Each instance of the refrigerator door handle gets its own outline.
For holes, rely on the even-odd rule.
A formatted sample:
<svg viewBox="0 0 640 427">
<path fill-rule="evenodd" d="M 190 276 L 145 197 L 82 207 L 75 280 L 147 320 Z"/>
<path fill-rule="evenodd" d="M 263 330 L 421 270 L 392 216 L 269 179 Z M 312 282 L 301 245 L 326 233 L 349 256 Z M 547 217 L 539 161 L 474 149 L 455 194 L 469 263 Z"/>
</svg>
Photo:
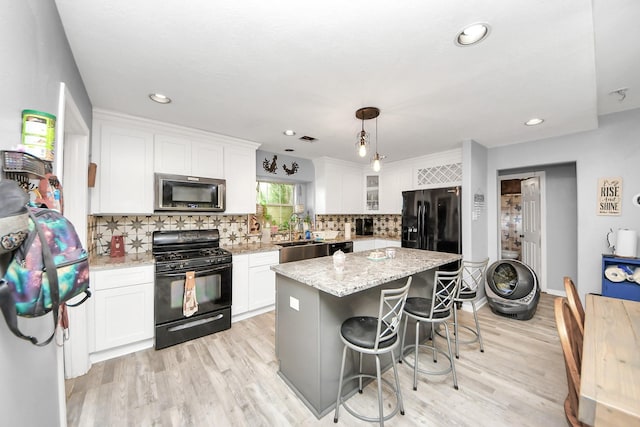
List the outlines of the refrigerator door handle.
<svg viewBox="0 0 640 427">
<path fill-rule="evenodd" d="M 422 210 L 422 206 L 420 202 L 418 202 L 417 207 L 417 248 L 420 249 L 422 248 L 422 216 L 421 214 Z"/>
<path fill-rule="evenodd" d="M 429 239 L 428 220 L 427 204 L 423 202 L 423 207 L 421 215 L 422 229 L 421 228 L 422 240 L 422 244 L 421 249 L 428 250 L 430 247 Z"/>
<path fill-rule="evenodd" d="M 425 226 L 426 228 L 425 219 L 426 207 L 424 203 L 424 201 L 421 205 L 420 216 L 420 227 L 419 232 L 421 237 L 420 238 L 420 249 L 426 249 L 427 245 L 426 238 L 426 231 Z"/>
</svg>

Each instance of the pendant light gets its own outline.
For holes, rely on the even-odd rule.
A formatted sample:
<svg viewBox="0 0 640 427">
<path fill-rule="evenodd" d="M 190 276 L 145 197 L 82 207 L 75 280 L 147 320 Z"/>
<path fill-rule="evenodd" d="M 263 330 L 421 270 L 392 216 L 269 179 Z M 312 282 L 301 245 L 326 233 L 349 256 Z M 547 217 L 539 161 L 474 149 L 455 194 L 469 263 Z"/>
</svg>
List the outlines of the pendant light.
<svg viewBox="0 0 640 427">
<path fill-rule="evenodd" d="M 369 135 L 364 129 L 364 118 L 362 121 L 362 130 L 359 132 L 358 137 L 358 141 L 356 142 L 356 146 L 358 150 L 358 155 L 361 157 L 365 157 L 367 153 L 367 147 L 369 140 Z"/>
<path fill-rule="evenodd" d="M 369 120 L 375 118 L 379 115 L 379 109 L 375 107 L 366 107 L 356 110 L 355 116 L 362 121 L 362 125 L 361 130 L 358 134 L 356 145 L 357 150 L 359 157 L 365 157 L 367 154 L 367 147 L 369 144 L 369 133 L 366 132 L 364 128 L 364 121 Z"/>
<path fill-rule="evenodd" d="M 375 153 L 373 157 L 372 158 L 372 168 L 375 172 L 379 172 L 381 168 L 381 161 L 384 157 L 379 154 L 377 150 L 377 133 L 378 135 L 377 126 L 377 116 L 376 118 L 376 123 L 375 128 L 376 126 L 375 139 Z"/>
</svg>

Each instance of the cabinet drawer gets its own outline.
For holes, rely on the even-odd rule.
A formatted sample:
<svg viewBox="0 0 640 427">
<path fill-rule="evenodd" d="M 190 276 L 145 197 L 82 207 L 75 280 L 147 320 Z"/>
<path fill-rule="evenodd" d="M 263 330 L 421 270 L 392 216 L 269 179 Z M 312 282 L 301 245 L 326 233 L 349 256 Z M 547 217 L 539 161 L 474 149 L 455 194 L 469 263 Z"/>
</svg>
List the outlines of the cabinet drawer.
<svg viewBox="0 0 640 427">
<path fill-rule="evenodd" d="M 146 265 L 137 267 L 112 269 L 95 271 L 91 272 L 91 288 L 97 291 L 100 290 L 110 289 L 146 283 L 153 283 L 154 279 L 154 265 Z"/>
<path fill-rule="evenodd" d="M 271 265 L 279 263 L 279 251 L 269 251 L 271 252 L 266 252 L 251 254 L 249 256 L 249 267 L 253 267 L 265 265 Z"/>
</svg>

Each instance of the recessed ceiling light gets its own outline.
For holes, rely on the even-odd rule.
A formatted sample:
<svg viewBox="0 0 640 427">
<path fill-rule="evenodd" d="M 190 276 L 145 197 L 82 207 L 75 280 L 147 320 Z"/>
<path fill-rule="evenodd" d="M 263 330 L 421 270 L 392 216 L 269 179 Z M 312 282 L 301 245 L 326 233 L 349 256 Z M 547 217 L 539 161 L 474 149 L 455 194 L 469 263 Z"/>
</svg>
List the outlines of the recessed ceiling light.
<svg viewBox="0 0 640 427">
<path fill-rule="evenodd" d="M 489 35 L 490 31 L 490 26 L 485 23 L 475 23 L 468 26 L 458 33 L 455 39 L 455 43 L 459 46 L 468 46 L 476 44 L 485 39 Z"/>
<path fill-rule="evenodd" d="M 533 118 L 525 122 L 525 125 L 528 126 L 534 126 L 539 125 L 544 122 L 544 119 L 538 118 Z"/>
<path fill-rule="evenodd" d="M 162 94 L 158 93 L 151 93 L 153 94 L 149 94 L 149 98 L 155 102 L 162 104 L 167 104 L 171 102 L 172 100 L 168 97 Z"/>
<path fill-rule="evenodd" d="M 283 151 L 288 152 L 294 152 L 295 150 L 291 148 L 287 148 Z"/>
<path fill-rule="evenodd" d="M 283 132 L 284 134 L 284 135 L 288 136 L 292 136 L 296 135 L 296 132 L 294 130 L 288 129 Z"/>
</svg>

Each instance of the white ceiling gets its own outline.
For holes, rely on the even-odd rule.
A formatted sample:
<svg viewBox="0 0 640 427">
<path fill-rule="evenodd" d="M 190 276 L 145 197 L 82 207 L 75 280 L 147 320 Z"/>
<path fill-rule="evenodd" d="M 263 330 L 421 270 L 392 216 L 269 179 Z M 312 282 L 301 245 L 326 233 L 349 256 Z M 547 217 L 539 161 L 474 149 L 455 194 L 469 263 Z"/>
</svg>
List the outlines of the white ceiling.
<svg viewBox="0 0 640 427">
<path fill-rule="evenodd" d="M 362 106 L 376 106 L 382 111 L 378 120 L 378 151 L 392 161 L 459 147 L 466 138 L 491 147 L 567 134 L 597 128 L 598 115 L 640 107 L 640 0 L 492 0 L 411 1 L 365 0 L 311 2 L 296 0 L 265 1 L 175 0 L 56 0 L 62 22 L 93 106 L 260 142 L 264 150 L 280 153 L 286 148 L 295 148 L 294 156 L 312 158 L 325 155 L 365 163 L 355 152 L 356 135 L 361 125 L 353 113 Z M 474 22 L 488 22 L 492 28 L 488 38 L 476 46 L 460 48 L 453 43 L 457 31 Z M 160 91 L 174 99 L 168 106 L 152 103 L 146 95 Z M 522 124 L 531 117 L 545 118 L 544 124 L 529 128 Z M 609 92 L 625 87 L 629 88 L 623 101 Z M 319 138 L 313 143 L 297 140 L 302 134 Z M 366 121 L 365 128 L 375 134 L 375 121 Z M 296 137 L 283 136 L 284 129 L 295 129 Z"/>
</svg>

